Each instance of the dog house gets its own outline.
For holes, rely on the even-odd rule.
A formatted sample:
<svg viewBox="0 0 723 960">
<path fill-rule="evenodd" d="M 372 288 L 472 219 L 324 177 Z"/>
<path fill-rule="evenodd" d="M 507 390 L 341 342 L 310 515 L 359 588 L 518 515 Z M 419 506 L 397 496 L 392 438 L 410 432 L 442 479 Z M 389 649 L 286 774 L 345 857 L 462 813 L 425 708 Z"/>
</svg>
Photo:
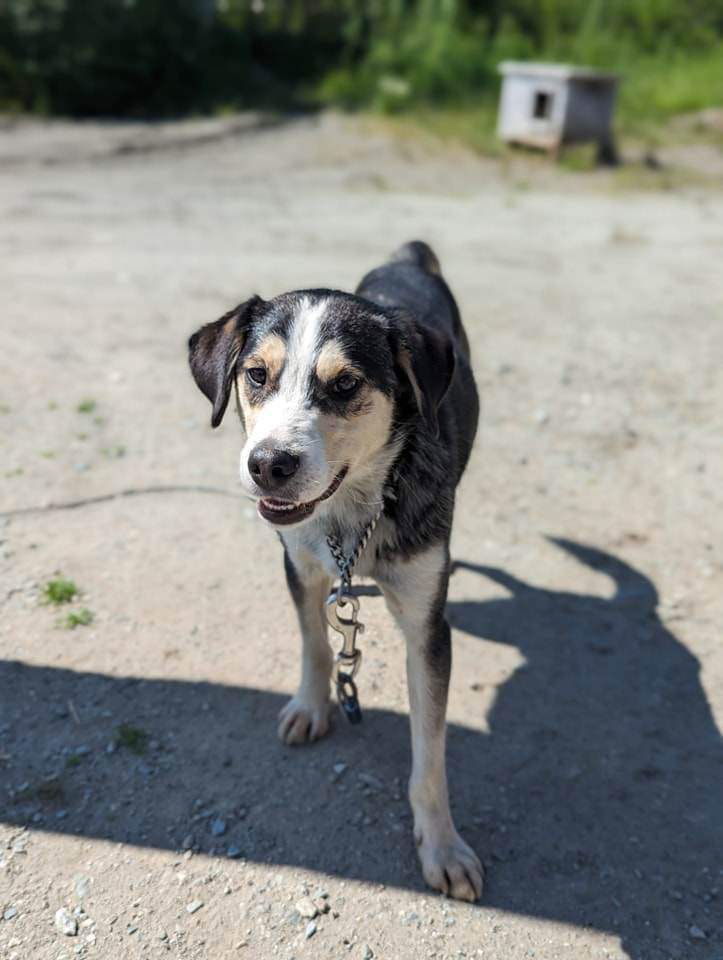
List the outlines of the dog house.
<svg viewBox="0 0 723 960">
<path fill-rule="evenodd" d="M 617 76 L 588 68 L 561 64 L 531 63 L 506 61 L 498 66 L 503 78 L 498 119 L 498 135 L 505 142 L 556 152 L 564 143 L 597 142 L 599 159 L 604 162 L 615 162 L 615 153 L 612 120 L 617 87 Z"/>
</svg>

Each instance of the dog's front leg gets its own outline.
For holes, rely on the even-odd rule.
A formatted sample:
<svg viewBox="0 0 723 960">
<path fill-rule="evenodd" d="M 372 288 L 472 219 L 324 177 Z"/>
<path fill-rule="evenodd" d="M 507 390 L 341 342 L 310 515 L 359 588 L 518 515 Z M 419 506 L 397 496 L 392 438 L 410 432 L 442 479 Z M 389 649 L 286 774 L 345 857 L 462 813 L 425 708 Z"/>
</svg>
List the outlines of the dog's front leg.
<svg viewBox="0 0 723 960">
<path fill-rule="evenodd" d="M 280 712 L 278 732 L 280 739 L 287 744 L 298 744 L 321 738 L 328 731 L 329 689 L 333 658 L 327 637 L 327 625 L 324 611 L 325 603 L 332 581 L 326 571 L 306 553 L 294 563 L 285 548 L 285 568 L 288 585 L 296 607 L 302 638 L 302 677 L 297 693 Z"/>
<path fill-rule="evenodd" d="M 477 856 L 456 831 L 449 807 L 445 762 L 445 734 L 447 697 L 451 663 L 450 629 L 444 615 L 449 567 L 446 545 L 439 545 L 407 561 L 396 564 L 393 577 L 386 583 L 380 580 L 390 610 L 405 637 L 407 652 L 407 677 L 409 694 L 413 760 L 409 794 L 414 816 L 414 832 L 425 880 L 430 886 L 458 899 L 474 901 L 481 895 L 483 870 Z"/>
</svg>

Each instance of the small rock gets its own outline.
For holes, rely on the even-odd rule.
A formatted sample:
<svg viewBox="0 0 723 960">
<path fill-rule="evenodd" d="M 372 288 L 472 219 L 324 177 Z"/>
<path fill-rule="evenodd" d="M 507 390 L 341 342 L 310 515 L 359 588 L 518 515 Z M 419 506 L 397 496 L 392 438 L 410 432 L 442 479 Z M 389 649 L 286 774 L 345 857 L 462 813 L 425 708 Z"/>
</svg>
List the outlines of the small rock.
<svg viewBox="0 0 723 960">
<path fill-rule="evenodd" d="M 696 925 L 692 925 L 689 929 L 689 932 L 692 939 L 701 940 L 707 939 L 705 932 L 701 928 Z"/>
<path fill-rule="evenodd" d="M 330 905 L 328 901 L 324 899 L 319 899 L 314 902 L 319 914 L 327 914 L 330 910 Z"/>
<path fill-rule="evenodd" d="M 203 901 L 195 900 L 186 905 L 186 909 L 189 914 L 193 914 L 203 907 Z"/>
<path fill-rule="evenodd" d="M 373 789 L 380 790 L 384 789 L 384 783 L 372 774 L 364 773 L 360 773 L 358 776 L 358 780 L 368 787 Z"/>
<path fill-rule="evenodd" d="M 18 909 L 14 906 L 11 905 L 4 910 L 3 916 L 3 920 L 7 921 L 15 917 L 18 913 Z"/>
<path fill-rule="evenodd" d="M 193 834 L 188 834 L 183 840 L 181 845 L 183 850 L 188 850 L 192 848 L 194 844 L 194 838 Z"/>
<path fill-rule="evenodd" d="M 317 907 L 309 897 L 304 897 L 295 904 L 295 908 L 301 917 L 312 920 L 318 915 L 318 911 Z"/>
<path fill-rule="evenodd" d="M 314 936 L 317 930 L 317 926 L 315 922 L 311 921 L 307 926 L 305 932 L 305 939 L 309 939 Z"/>
<path fill-rule="evenodd" d="M 543 425 L 549 422 L 550 416 L 546 410 L 542 409 L 537 409 L 534 414 L 534 421 L 539 425 Z"/>
<path fill-rule="evenodd" d="M 76 875 L 73 880 L 73 887 L 76 898 L 81 901 L 89 895 L 90 891 L 91 878 L 85 875 Z"/>
<path fill-rule="evenodd" d="M 218 837 L 223 835 L 226 831 L 226 823 L 223 819 L 219 818 L 215 818 L 211 823 L 211 831 L 212 835 Z"/>
<path fill-rule="evenodd" d="M 374 953 L 369 945 L 365 945 L 362 952 L 362 960 L 370 960 L 374 957 Z"/>
<path fill-rule="evenodd" d="M 78 932 L 78 922 L 68 909 L 63 907 L 57 910 L 54 920 L 56 929 L 63 934 L 67 936 L 76 936 Z"/>
</svg>

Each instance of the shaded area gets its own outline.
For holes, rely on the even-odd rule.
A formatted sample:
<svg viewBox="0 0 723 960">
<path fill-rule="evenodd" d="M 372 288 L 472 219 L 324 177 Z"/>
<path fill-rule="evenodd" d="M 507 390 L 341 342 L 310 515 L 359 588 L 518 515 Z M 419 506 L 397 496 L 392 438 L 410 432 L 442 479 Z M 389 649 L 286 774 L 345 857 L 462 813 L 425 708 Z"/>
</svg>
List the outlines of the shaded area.
<svg viewBox="0 0 723 960">
<path fill-rule="evenodd" d="M 699 680 L 699 663 L 656 617 L 657 591 L 647 578 L 615 557 L 568 541 L 553 541 L 582 563 L 610 576 L 617 590 L 611 599 L 532 587 L 499 568 L 459 563 L 508 589 L 508 598 L 451 603 L 448 614 L 457 628 L 490 641 L 515 645 L 527 660 L 497 692 L 485 734 L 459 725 L 449 729 L 449 764 L 453 803 L 460 828 L 488 865 L 487 906 L 617 933 L 632 958 L 711 957 L 720 950 L 719 852 L 723 821 L 720 738 Z M 0 819 L 11 824 L 171 849 L 190 843 L 205 851 L 231 852 L 259 862 L 297 865 L 334 874 L 422 890 L 403 785 L 410 764 L 407 716 L 367 709 L 361 729 L 337 723 L 332 737 L 306 750 L 287 750 L 275 741 L 275 716 L 285 697 L 261 690 L 201 683 L 123 678 L 3 661 L 0 670 L 0 763 L 4 763 Z M 706 932 L 705 942 L 690 941 L 692 924 Z"/>
</svg>

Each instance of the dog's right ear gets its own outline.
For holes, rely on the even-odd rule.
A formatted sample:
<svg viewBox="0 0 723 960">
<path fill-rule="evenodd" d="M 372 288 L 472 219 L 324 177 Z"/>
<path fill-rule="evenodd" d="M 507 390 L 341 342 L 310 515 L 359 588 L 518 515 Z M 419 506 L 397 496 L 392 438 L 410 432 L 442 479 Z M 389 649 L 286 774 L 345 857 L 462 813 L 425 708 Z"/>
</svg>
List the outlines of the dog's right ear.
<svg viewBox="0 0 723 960">
<path fill-rule="evenodd" d="M 257 309 L 264 301 L 257 295 L 240 304 L 216 321 L 205 325 L 190 337 L 188 345 L 190 368 L 197 385 L 211 402 L 213 407 L 211 421 L 212 427 L 217 427 L 223 418 L 229 399 L 236 363 L 244 344 L 249 326 Z"/>
</svg>

